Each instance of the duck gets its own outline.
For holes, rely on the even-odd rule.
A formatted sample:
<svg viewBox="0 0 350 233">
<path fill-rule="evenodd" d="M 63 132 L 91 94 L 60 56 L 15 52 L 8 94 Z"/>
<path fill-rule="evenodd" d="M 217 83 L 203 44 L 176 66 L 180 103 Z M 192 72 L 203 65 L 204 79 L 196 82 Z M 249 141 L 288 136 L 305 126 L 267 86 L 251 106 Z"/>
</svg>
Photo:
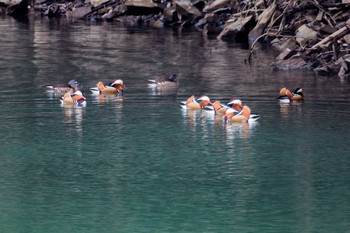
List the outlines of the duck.
<svg viewBox="0 0 350 233">
<path fill-rule="evenodd" d="M 180 106 L 184 109 L 193 109 L 198 110 L 202 109 L 210 103 L 210 99 L 208 96 L 204 95 L 198 98 L 197 98 L 193 95 L 186 100 L 188 101 L 182 101 L 180 102 Z"/>
<path fill-rule="evenodd" d="M 156 88 L 154 87 L 163 88 L 171 88 L 178 87 L 179 83 L 178 84 L 177 76 L 176 74 L 172 74 L 167 78 L 163 78 L 148 80 L 148 86 L 151 87 Z"/>
<path fill-rule="evenodd" d="M 96 87 L 94 87 L 90 88 L 90 92 L 91 91 L 93 95 L 98 95 L 102 94 L 107 95 L 123 95 L 124 93 L 123 88 L 124 90 L 125 86 L 123 80 L 119 79 L 115 80 L 112 80 L 112 82 L 105 86 L 101 81 L 96 84 Z"/>
<path fill-rule="evenodd" d="M 208 103 L 210 104 L 203 109 L 208 112 L 214 113 L 217 115 L 225 116 L 226 115 L 228 110 L 231 109 L 229 112 L 233 112 L 234 114 L 235 115 L 240 114 L 244 107 L 241 100 L 237 99 L 234 99 L 232 100 L 226 104 L 223 104 L 219 102 L 221 101 L 216 101 L 212 103 Z M 260 117 L 260 115 L 258 114 L 254 114 L 250 113 L 248 120 L 251 121 L 257 121 Z"/>
<path fill-rule="evenodd" d="M 224 122 L 227 123 L 241 123 L 248 122 L 250 118 L 251 111 L 249 107 L 245 105 L 244 104 L 241 111 L 237 113 L 233 108 L 228 108 L 226 111 L 224 118 Z"/>
<path fill-rule="evenodd" d="M 280 90 L 278 100 L 279 98 L 280 103 L 289 103 L 293 101 L 303 101 L 304 99 L 304 95 L 302 89 L 303 88 L 297 88 L 292 92 L 288 89 L 285 87 L 284 87 Z"/>
<path fill-rule="evenodd" d="M 76 80 L 72 80 L 68 82 L 68 87 L 70 87 L 70 90 L 64 94 L 62 98 L 60 100 L 61 104 L 66 105 L 77 106 L 81 106 L 85 107 L 86 105 L 86 99 L 83 94 L 79 89 L 79 82 Z"/>
</svg>

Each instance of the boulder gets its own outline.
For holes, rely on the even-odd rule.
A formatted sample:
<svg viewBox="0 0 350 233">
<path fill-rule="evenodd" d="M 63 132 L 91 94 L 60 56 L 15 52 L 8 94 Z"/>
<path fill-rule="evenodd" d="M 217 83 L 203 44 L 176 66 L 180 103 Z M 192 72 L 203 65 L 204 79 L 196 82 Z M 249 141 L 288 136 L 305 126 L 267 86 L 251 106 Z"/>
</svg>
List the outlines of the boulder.
<svg viewBox="0 0 350 233">
<path fill-rule="evenodd" d="M 179 13 L 185 16 L 191 16 L 198 17 L 202 15 L 202 13 L 190 2 L 192 1 L 175 1 L 176 8 Z"/>
<path fill-rule="evenodd" d="M 222 37 L 229 36 L 234 36 L 238 33 L 243 31 L 244 30 L 246 25 L 251 21 L 253 16 L 247 16 L 249 17 L 240 18 L 226 21 L 224 28 L 220 34 L 218 35 L 218 39 L 221 39 Z"/>
<path fill-rule="evenodd" d="M 88 14 L 89 13 L 90 13 L 92 8 L 91 5 L 83 5 L 85 6 L 75 7 L 70 11 L 67 11 L 66 14 L 68 18 L 81 18 Z"/>
<path fill-rule="evenodd" d="M 297 29 L 296 34 L 296 40 L 299 44 L 302 48 L 303 47 L 307 44 L 313 44 L 317 39 L 317 32 L 312 29 L 306 25 L 304 24 Z"/>
</svg>

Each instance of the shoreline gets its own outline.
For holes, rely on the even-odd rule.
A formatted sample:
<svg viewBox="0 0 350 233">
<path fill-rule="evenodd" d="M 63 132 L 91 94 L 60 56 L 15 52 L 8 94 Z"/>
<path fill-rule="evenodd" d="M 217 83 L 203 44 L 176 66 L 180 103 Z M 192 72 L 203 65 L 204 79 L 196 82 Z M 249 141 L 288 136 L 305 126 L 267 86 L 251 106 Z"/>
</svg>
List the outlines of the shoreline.
<svg viewBox="0 0 350 233">
<path fill-rule="evenodd" d="M 202 0 L 191 1 L 187 0 L 154 0 L 92 0 L 88 3 L 81 1 L 70 2 L 66 1 L 51 1 L 20 0 L 16 3 L 6 4 L 6 0 L 0 0 L 0 15 L 5 14 L 17 17 L 28 17 L 32 14 L 36 17 L 63 18 L 72 23 L 76 21 L 103 21 L 118 22 L 128 26 L 138 25 L 159 28 L 167 27 L 188 28 L 202 32 L 203 36 L 249 44 L 250 50 L 250 56 L 246 59 L 250 62 L 255 51 L 263 45 L 267 45 L 280 53 L 271 65 L 272 69 L 283 70 L 310 69 L 319 75 L 337 75 L 342 78 L 349 76 L 350 56 L 350 0 L 344 0 L 338 3 L 332 3 L 335 1 L 299 1 L 291 0 L 287 1 L 275 0 L 245 1 L 225 0 L 206 1 Z"/>
</svg>

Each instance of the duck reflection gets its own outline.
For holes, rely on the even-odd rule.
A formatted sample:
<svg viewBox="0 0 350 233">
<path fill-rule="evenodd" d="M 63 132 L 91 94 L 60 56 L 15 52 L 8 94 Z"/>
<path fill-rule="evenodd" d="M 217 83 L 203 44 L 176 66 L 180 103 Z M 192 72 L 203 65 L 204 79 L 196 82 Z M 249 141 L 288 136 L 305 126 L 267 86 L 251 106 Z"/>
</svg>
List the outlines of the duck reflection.
<svg viewBox="0 0 350 233">
<path fill-rule="evenodd" d="M 98 103 L 100 105 L 104 105 L 106 103 L 116 103 L 116 107 L 121 108 L 123 105 L 124 96 L 118 95 L 106 95 L 100 94 L 102 95 L 92 95 L 93 97 L 93 102 Z"/>
<path fill-rule="evenodd" d="M 227 138 L 228 140 L 232 140 L 236 138 L 247 139 L 251 138 L 251 137 L 253 134 L 254 129 L 258 123 L 256 122 L 245 122 L 241 123 L 237 123 L 225 124 L 224 127 L 226 131 Z"/>
<path fill-rule="evenodd" d="M 84 107 L 74 106 L 72 106 L 61 104 L 62 109 L 63 107 L 64 113 L 64 119 L 63 117 L 64 123 L 69 124 L 77 126 L 75 127 L 76 131 L 82 131 L 82 126 L 85 109 Z"/>
<path fill-rule="evenodd" d="M 302 111 L 302 107 L 304 103 L 305 102 L 299 102 L 293 101 L 295 102 L 287 103 L 280 103 L 280 114 L 282 118 L 288 118 L 292 115 L 295 114 L 295 108 L 297 108 L 297 112 Z"/>
<path fill-rule="evenodd" d="M 178 88 L 168 87 L 151 87 L 149 88 L 151 95 L 162 96 L 164 96 L 176 94 L 178 90 L 176 89 Z"/>
<path fill-rule="evenodd" d="M 185 124 L 186 124 L 192 128 L 198 126 L 196 125 L 200 125 L 202 121 L 205 116 L 205 114 L 204 112 L 190 109 L 181 109 L 182 115 L 183 115 Z"/>
</svg>

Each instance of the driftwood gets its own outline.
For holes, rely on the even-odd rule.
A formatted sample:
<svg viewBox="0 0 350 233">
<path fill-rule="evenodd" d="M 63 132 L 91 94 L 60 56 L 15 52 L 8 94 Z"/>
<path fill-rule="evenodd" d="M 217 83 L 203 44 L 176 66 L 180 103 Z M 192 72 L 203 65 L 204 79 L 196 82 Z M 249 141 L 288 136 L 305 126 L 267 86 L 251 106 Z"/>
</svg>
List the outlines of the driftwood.
<svg viewBox="0 0 350 233">
<path fill-rule="evenodd" d="M 259 19 L 264 18 L 266 20 L 259 21 L 253 30 L 249 33 L 251 49 L 249 54 L 248 61 L 252 59 L 252 55 L 256 50 L 256 44 L 264 38 L 264 42 L 272 41 L 277 42 L 274 39 L 293 36 L 295 39 L 294 46 L 292 41 L 279 48 L 281 52 L 272 65 L 275 69 L 303 69 L 306 67 L 309 69 L 314 69 L 317 73 L 328 74 L 338 73 L 339 76 L 350 75 L 350 59 L 343 59 L 335 65 L 335 61 L 349 55 L 350 51 L 349 43 L 350 41 L 350 20 L 347 19 L 350 17 L 350 4 L 341 3 L 331 4 L 315 0 L 301 1 L 279 1 L 275 0 L 259 15 Z M 276 2 L 276 8 L 272 14 L 271 7 Z M 296 54 L 300 55 L 296 58 Z"/>
<path fill-rule="evenodd" d="M 258 18 L 257 24 L 256 25 L 249 34 L 249 41 L 255 41 L 262 33 L 267 24 L 270 20 L 277 7 L 275 3 L 273 3 L 265 10 L 263 12 Z"/>
<path fill-rule="evenodd" d="M 348 34 L 349 34 L 350 26 L 350 21 L 349 19 L 346 23 L 346 25 L 332 34 L 328 36 L 316 44 L 311 47 L 311 49 L 315 49 L 321 47 L 326 44 L 326 43 L 331 42 L 335 40 Z"/>
</svg>

